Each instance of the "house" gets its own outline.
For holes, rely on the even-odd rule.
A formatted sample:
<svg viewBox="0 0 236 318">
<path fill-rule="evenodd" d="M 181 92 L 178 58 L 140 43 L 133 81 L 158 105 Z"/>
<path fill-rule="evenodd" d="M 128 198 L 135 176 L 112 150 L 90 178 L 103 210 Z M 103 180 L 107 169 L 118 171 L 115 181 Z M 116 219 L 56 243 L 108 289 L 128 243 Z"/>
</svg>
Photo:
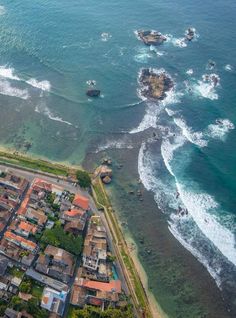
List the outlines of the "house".
<svg viewBox="0 0 236 318">
<path fill-rule="evenodd" d="M 5 256 L 1 255 L 0 256 L 0 276 L 4 276 L 6 272 L 8 265 L 9 261 Z"/>
<path fill-rule="evenodd" d="M 4 238 L 8 241 L 9 241 L 22 248 L 30 251 L 34 253 L 36 253 L 37 249 L 37 244 L 33 242 L 15 234 L 9 231 L 6 231 L 4 234 Z"/>
<path fill-rule="evenodd" d="M 65 291 L 60 291 L 60 292 L 48 287 L 45 287 L 43 292 L 41 304 L 41 307 L 49 311 L 57 314 L 60 316 L 62 316 L 64 311 L 67 294 Z"/>
<path fill-rule="evenodd" d="M 59 281 L 45 275 L 43 275 L 37 272 L 31 268 L 30 268 L 26 270 L 26 275 L 32 278 L 42 284 L 44 284 L 58 291 L 63 291 L 68 292 L 68 290 L 69 290 L 67 285 Z"/>
<path fill-rule="evenodd" d="M 82 220 L 86 220 L 87 216 L 86 211 L 79 209 L 70 209 L 72 210 L 68 210 L 64 212 L 63 211 L 61 218 L 67 221 L 72 221 L 77 219 Z"/>
<path fill-rule="evenodd" d="M 80 194 L 76 194 L 72 203 L 74 206 L 82 209 L 86 211 L 89 210 L 89 199 L 86 197 Z"/>
<path fill-rule="evenodd" d="M 28 220 L 28 221 L 38 225 L 39 228 L 42 229 L 46 223 L 47 221 L 47 217 L 44 212 L 40 210 L 36 210 L 32 208 L 28 207 L 25 214 L 25 219 Z"/>
<path fill-rule="evenodd" d="M 80 220 L 74 220 L 76 221 L 67 222 L 64 227 L 64 231 L 72 234 L 75 235 L 83 234 L 83 233 L 85 226 L 86 223 L 84 221 Z"/>
<path fill-rule="evenodd" d="M 82 254 L 83 258 L 83 267 L 84 267 L 88 270 L 97 272 L 101 263 L 105 263 L 106 262 L 107 254 L 107 237 L 105 228 L 101 225 L 101 221 L 97 216 L 95 217 L 92 216 L 89 225 L 87 233 L 84 244 L 84 249 Z"/>
<path fill-rule="evenodd" d="M 68 252 L 60 248 L 55 247 L 50 245 L 48 245 L 44 252 L 44 254 L 40 255 L 36 263 L 36 270 L 42 273 L 67 283 L 73 275 L 74 272 L 75 262 L 74 256 Z"/>
<path fill-rule="evenodd" d="M 13 221 L 10 227 L 11 230 L 15 232 L 15 233 L 25 237 L 28 238 L 30 234 L 35 235 L 37 233 L 38 229 L 36 225 L 33 225 L 33 224 L 23 220 L 17 220 Z"/>
<path fill-rule="evenodd" d="M 86 304 L 88 304 L 101 307 L 102 308 L 106 307 L 110 305 L 115 307 L 119 300 L 119 296 L 121 293 L 121 280 L 113 280 L 108 283 L 89 280 L 86 280 L 77 276 L 72 290 L 71 299 L 71 304 L 82 307 Z"/>
<path fill-rule="evenodd" d="M 21 313 L 10 308 L 7 308 L 5 312 L 4 318 L 18 318 L 22 317 Z"/>
</svg>

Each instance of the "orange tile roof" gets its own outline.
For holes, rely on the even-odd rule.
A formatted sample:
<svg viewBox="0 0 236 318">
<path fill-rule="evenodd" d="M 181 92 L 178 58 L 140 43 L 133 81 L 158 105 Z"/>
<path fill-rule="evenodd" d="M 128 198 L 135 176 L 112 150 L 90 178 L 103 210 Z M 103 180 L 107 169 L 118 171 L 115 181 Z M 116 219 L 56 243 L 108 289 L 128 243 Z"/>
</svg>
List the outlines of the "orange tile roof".
<svg viewBox="0 0 236 318">
<path fill-rule="evenodd" d="M 18 227 L 22 230 L 25 230 L 23 231 L 34 233 L 32 234 L 36 233 L 37 229 L 37 227 L 29 223 L 22 221 L 21 221 Z"/>
<path fill-rule="evenodd" d="M 82 282 L 82 286 L 89 289 L 93 289 L 102 291 L 107 292 L 113 292 L 121 293 L 121 281 L 119 280 L 113 280 L 108 283 L 100 282 L 99 281 L 83 280 Z"/>
<path fill-rule="evenodd" d="M 30 247 L 34 249 L 36 249 L 37 245 L 34 242 L 27 240 L 20 236 L 16 235 L 13 233 L 9 231 L 7 231 L 4 233 L 4 237 L 7 239 L 14 240 L 12 241 L 18 242 L 22 244 L 22 243 L 29 246 Z"/>
<path fill-rule="evenodd" d="M 47 191 L 51 191 L 52 189 L 52 184 L 51 184 L 47 182 L 42 179 L 36 178 L 35 180 L 34 178 L 33 186 L 41 188 Z"/>
<path fill-rule="evenodd" d="M 73 205 L 78 206 L 84 209 L 84 210 L 88 210 L 89 206 L 89 199 L 86 197 L 79 194 L 76 194 L 74 199 L 73 201 Z"/>
<path fill-rule="evenodd" d="M 65 212 L 65 215 L 70 216 L 68 217 L 82 216 L 85 214 L 85 211 L 76 209 L 72 209 L 72 210 L 69 211 L 69 210 Z"/>
</svg>

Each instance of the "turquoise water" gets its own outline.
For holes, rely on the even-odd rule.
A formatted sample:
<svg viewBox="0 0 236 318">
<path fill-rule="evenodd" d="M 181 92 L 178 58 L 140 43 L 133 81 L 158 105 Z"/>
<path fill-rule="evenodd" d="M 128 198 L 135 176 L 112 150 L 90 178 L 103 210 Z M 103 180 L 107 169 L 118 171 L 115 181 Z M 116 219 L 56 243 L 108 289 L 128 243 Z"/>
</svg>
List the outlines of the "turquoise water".
<svg viewBox="0 0 236 318">
<path fill-rule="evenodd" d="M 134 162 L 138 167 L 140 176 L 146 188 L 152 191 L 158 205 L 168 217 L 170 233 L 205 266 L 220 288 L 226 291 L 232 302 L 235 294 L 236 266 L 235 231 L 236 154 L 234 150 L 236 117 L 235 107 L 236 59 L 235 22 L 236 4 L 233 0 L 201 1 L 168 1 L 140 0 L 133 2 L 123 1 L 67 1 L 63 0 L 7 1 L 1 0 L 0 5 L 0 105 L 1 109 L 0 143 L 25 152 L 27 142 L 31 145 L 30 152 L 50 159 L 75 163 L 83 162 L 86 154 L 112 148 L 132 148 L 133 143 L 140 142 L 139 162 Z M 175 88 L 162 103 L 156 104 L 142 100 L 137 92 L 137 78 L 141 67 L 152 67 L 158 70 L 165 69 L 175 82 Z M 135 31 L 140 28 L 157 29 L 168 36 L 168 41 L 157 49 L 145 47 L 135 36 Z M 89 80 L 95 80 L 103 95 L 98 99 L 90 99 L 85 95 Z M 185 46 L 182 40 L 185 30 L 190 26 L 196 28 L 196 39 Z M 161 147 L 146 133 L 155 130 L 161 138 Z M 215 87 L 206 74 L 218 76 L 219 82 Z M 180 217 L 179 209 L 187 210 L 187 215 Z M 215 62 L 215 68 L 209 69 L 209 59 Z"/>
</svg>

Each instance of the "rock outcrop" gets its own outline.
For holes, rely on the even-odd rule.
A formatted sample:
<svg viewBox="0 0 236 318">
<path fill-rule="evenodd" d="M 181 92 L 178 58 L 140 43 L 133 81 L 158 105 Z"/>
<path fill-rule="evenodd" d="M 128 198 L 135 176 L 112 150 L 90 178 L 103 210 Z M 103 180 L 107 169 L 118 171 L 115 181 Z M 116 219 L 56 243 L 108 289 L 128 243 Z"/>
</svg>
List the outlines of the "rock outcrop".
<svg viewBox="0 0 236 318">
<path fill-rule="evenodd" d="M 88 95 L 86 96 L 93 97 L 99 97 L 101 92 L 100 90 L 94 89 L 90 89 L 88 90 L 87 90 L 86 94 Z"/>
<path fill-rule="evenodd" d="M 166 37 L 161 34 L 160 32 L 148 30 L 147 31 L 141 30 L 139 31 L 138 32 L 138 36 L 145 44 L 149 46 L 153 45 L 156 46 L 162 44 L 165 40 L 166 42 Z"/>
<path fill-rule="evenodd" d="M 173 82 L 169 75 L 163 71 L 159 72 L 154 71 L 156 70 L 148 69 L 142 69 L 139 78 L 139 82 L 142 87 L 140 92 L 142 96 L 149 99 L 162 100 L 166 97 L 166 92 L 168 92 L 173 86 Z"/>
<path fill-rule="evenodd" d="M 188 28 L 185 35 L 185 39 L 188 41 L 192 41 L 194 39 L 195 35 L 195 30 L 192 28 Z"/>
</svg>

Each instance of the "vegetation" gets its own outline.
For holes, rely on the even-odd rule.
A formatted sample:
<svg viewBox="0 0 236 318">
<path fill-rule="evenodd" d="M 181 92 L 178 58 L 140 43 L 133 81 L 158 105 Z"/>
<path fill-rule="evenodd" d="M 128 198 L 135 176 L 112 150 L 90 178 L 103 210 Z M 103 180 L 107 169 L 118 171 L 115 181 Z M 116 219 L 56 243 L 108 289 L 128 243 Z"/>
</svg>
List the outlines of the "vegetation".
<svg viewBox="0 0 236 318">
<path fill-rule="evenodd" d="M 75 237 L 74 235 L 65 233 L 60 223 L 59 223 L 52 229 L 46 229 L 43 234 L 40 240 L 40 242 L 44 244 L 44 245 L 48 244 L 65 249 L 67 251 L 77 256 L 81 253 L 82 249 L 82 245 L 83 241 L 81 236 L 79 236 Z"/>
<path fill-rule="evenodd" d="M 38 170 L 40 170 L 44 172 L 53 174 L 57 175 L 66 176 L 72 172 L 68 167 L 58 164 L 53 163 L 40 159 L 36 159 L 24 156 L 18 153 L 16 153 L 4 152 L 0 151 L 0 161 L 17 165 L 31 169 Z"/>
<path fill-rule="evenodd" d="M 79 184 L 82 188 L 86 188 L 90 187 L 91 183 L 91 178 L 88 172 L 80 170 L 78 170 L 76 174 L 77 179 Z"/>
<path fill-rule="evenodd" d="M 21 284 L 19 288 L 19 291 L 24 293 L 33 294 L 31 295 L 39 300 L 41 300 L 42 295 L 43 291 L 43 285 L 42 287 L 39 283 L 32 279 L 28 277 L 25 277 Z"/>
<path fill-rule="evenodd" d="M 9 274 L 13 276 L 14 277 L 23 278 L 24 274 L 24 273 L 25 272 L 20 269 L 14 266 L 12 268 L 8 268 L 8 270 Z"/>
<path fill-rule="evenodd" d="M 3 300 L 0 299 L 0 317 L 2 317 L 3 316 L 5 311 L 7 307 L 7 303 Z"/>
<path fill-rule="evenodd" d="M 1 178 L 5 178 L 7 174 L 5 172 L 1 172 L 0 175 Z"/>
<path fill-rule="evenodd" d="M 130 306 L 123 308 L 120 309 L 116 308 L 109 308 L 104 311 L 103 311 L 99 308 L 90 306 L 86 306 L 82 309 L 78 309 L 72 308 L 71 307 L 68 316 L 68 318 L 133 318 L 134 316 L 133 317 L 132 307 Z"/>
<path fill-rule="evenodd" d="M 9 305 L 12 308 L 17 311 L 21 311 L 25 310 L 26 312 L 30 314 L 35 318 L 47 318 L 48 316 L 48 312 L 40 307 L 38 299 L 34 298 L 31 299 L 27 302 L 22 301 L 18 296 L 13 296 Z"/>
</svg>

